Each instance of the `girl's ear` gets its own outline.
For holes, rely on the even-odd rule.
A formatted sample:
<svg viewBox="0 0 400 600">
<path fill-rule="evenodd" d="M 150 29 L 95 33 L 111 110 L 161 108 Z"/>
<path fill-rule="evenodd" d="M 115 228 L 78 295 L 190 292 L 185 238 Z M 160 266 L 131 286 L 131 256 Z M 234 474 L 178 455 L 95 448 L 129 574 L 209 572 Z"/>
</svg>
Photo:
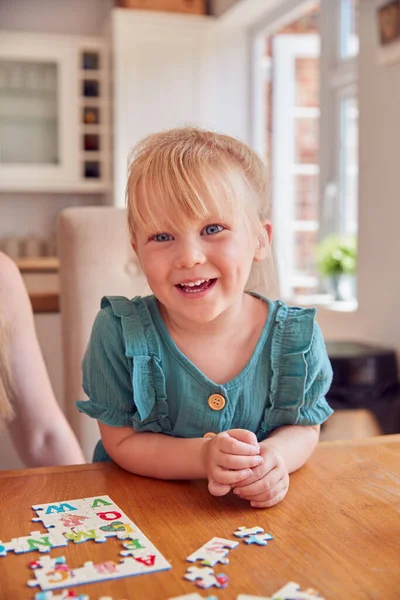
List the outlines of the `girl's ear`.
<svg viewBox="0 0 400 600">
<path fill-rule="evenodd" d="M 259 262 L 263 261 L 266 258 L 269 251 L 269 247 L 272 242 L 272 224 L 268 219 L 262 223 L 262 231 L 258 237 L 257 240 L 258 243 L 255 252 L 254 261 Z"/>
</svg>

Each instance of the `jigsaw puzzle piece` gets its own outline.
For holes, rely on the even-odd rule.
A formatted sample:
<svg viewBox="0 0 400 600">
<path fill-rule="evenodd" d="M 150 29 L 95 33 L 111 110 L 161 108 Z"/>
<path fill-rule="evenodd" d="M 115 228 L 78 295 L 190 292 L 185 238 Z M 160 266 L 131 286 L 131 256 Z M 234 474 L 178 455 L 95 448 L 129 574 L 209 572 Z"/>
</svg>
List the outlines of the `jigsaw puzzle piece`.
<svg viewBox="0 0 400 600">
<path fill-rule="evenodd" d="M 69 598 L 74 598 L 77 600 L 90 600 L 89 596 L 85 594 L 79 594 L 72 590 L 65 590 L 60 593 L 54 593 L 50 591 L 44 592 L 39 592 L 35 594 L 34 600 L 66 600 Z"/>
<path fill-rule="evenodd" d="M 261 533 L 264 533 L 264 529 L 261 527 L 257 526 L 250 528 L 248 528 L 244 526 L 240 526 L 237 531 L 234 532 L 234 535 L 237 537 L 243 538 L 247 536 L 254 535 Z"/>
<path fill-rule="evenodd" d="M 14 553 L 23 553 L 37 550 L 41 552 L 49 552 L 52 548 L 66 546 L 68 541 L 61 535 L 57 534 L 57 532 L 53 533 L 43 533 L 35 531 L 28 536 L 23 536 L 18 538 L 14 538 L 11 542 L 15 543 Z"/>
<path fill-rule="evenodd" d="M 229 564 L 229 559 L 225 558 L 231 548 L 232 549 L 238 546 L 239 542 L 232 540 L 216 537 L 214 537 L 205 544 L 203 546 L 187 557 L 186 561 L 193 562 L 200 559 L 202 565 L 214 567 L 216 563 Z"/>
<path fill-rule="evenodd" d="M 244 542 L 247 544 L 256 544 L 262 546 L 266 546 L 268 541 L 272 540 L 273 536 L 268 533 L 264 533 L 266 534 L 261 534 L 251 535 L 249 536 L 244 538 Z"/>
<path fill-rule="evenodd" d="M 324 600 L 315 589 L 308 589 L 304 591 L 300 591 L 300 585 L 294 582 L 289 582 L 282 588 L 276 592 L 272 596 L 272 600 Z"/>
<path fill-rule="evenodd" d="M 123 559 L 118 563 L 112 560 L 96 564 L 91 561 L 84 563 L 83 566 L 76 568 L 70 568 L 65 562 L 65 557 L 52 558 L 50 557 L 42 557 L 33 565 L 35 578 L 28 581 L 28 586 L 32 587 L 38 586 L 44 591 L 83 584 L 136 575 L 144 572 L 155 571 L 170 569 L 171 565 L 167 562 L 163 556 L 158 553 L 152 566 L 133 558 L 127 558 Z"/>
<path fill-rule="evenodd" d="M 212 586 L 217 586 L 215 587 L 222 588 L 227 587 L 228 582 L 228 578 L 225 574 L 221 574 L 215 575 L 213 569 L 209 567 L 190 567 L 184 576 L 185 579 L 192 581 L 199 587 L 206 589 Z"/>
<path fill-rule="evenodd" d="M 16 548 L 20 547 L 19 546 L 19 538 L 13 538 L 12 540 L 8 542 L 4 542 L 0 541 L 0 557 L 5 556 L 6 556 L 8 552 L 16 551 Z"/>
<path fill-rule="evenodd" d="M 82 499 L 74 499 L 76 500 L 61 501 L 43 504 L 32 505 L 32 509 L 39 515 L 37 516 L 56 514 L 73 512 L 82 509 L 84 510 L 88 508 L 87 503 Z"/>
</svg>

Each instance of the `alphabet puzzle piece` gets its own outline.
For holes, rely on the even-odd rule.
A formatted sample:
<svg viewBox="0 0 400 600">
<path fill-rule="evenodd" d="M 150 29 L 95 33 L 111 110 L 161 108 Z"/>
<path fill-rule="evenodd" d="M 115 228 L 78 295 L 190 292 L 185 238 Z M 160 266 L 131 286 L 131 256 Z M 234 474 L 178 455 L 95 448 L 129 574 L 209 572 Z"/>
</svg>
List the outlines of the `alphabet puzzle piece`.
<svg viewBox="0 0 400 600">
<path fill-rule="evenodd" d="M 65 590 L 59 594 L 55 594 L 52 592 L 39 592 L 35 595 L 34 600 L 66 600 L 69 598 L 75 598 L 75 600 L 90 600 L 90 597 L 85 594 L 78 594 L 72 590 Z"/>
<path fill-rule="evenodd" d="M 283 587 L 279 590 L 273 594 L 272 599 L 275 600 L 325 600 L 319 594 L 316 590 L 310 588 L 304 591 L 300 591 L 300 585 L 294 582 L 289 582 Z"/>
<path fill-rule="evenodd" d="M 0 557 L 2 556 L 6 556 L 8 552 L 15 551 L 15 550 L 18 546 L 18 538 L 12 538 L 14 539 L 8 542 L 4 542 L 0 541 Z"/>
<path fill-rule="evenodd" d="M 238 595 L 236 600 L 325 600 L 319 594 L 316 590 L 310 589 L 303 591 L 300 590 L 300 586 L 294 582 L 290 582 L 276 592 L 270 597 L 264 597 L 252 595 L 242 594 Z"/>
<path fill-rule="evenodd" d="M 29 533 L 29 536 L 24 536 L 12 539 L 13 548 L 15 553 L 20 553 L 29 552 L 33 550 L 37 550 L 40 552 L 49 552 L 52 548 L 66 546 L 68 542 L 62 535 L 57 534 L 57 532 L 53 533 L 43 533 L 36 531 Z"/>
<path fill-rule="evenodd" d="M 266 534 L 261 534 L 251 535 L 243 539 L 246 544 L 256 544 L 262 546 L 266 546 L 268 542 L 269 541 L 273 539 L 272 535 L 268 533 L 264 533 Z"/>
<path fill-rule="evenodd" d="M 90 596 L 83 594 L 79 594 L 73 590 L 65 590 L 60 593 L 54 593 L 50 591 L 46 592 L 39 592 L 35 595 L 34 600 L 68 600 L 68 598 L 75 598 L 75 600 L 90 600 Z M 102 596 L 97 600 L 113 600 L 113 598 L 109 596 Z"/>
<path fill-rule="evenodd" d="M 193 562 L 197 560 L 201 560 L 201 564 L 206 566 L 213 567 L 218 563 L 225 564 L 229 564 L 229 559 L 225 558 L 231 548 L 232 549 L 238 546 L 239 542 L 232 540 L 216 537 L 214 537 L 205 544 L 203 546 L 187 557 L 186 561 Z"/>
<path fill-rule="evenodd" d="M 192 581 L 199 587 L 206 589 L 212 586 L 223 588 L 227 587 L 228 583 L 228 578 L 225 574 L 221 574 L 215 575 L 213 569 L 209 567 L 190 567 L 184 576 L 185 579 Z"/>
<path fill-rule="evenodd" d="M 39 558 L 32 566 L 35 570 L 34 572 L 35 578 L 28 581 L 28 587 L 40 586 L 41 590 L 51 590 L 76 585 L 113 579 L 136 575 L 146 572 L 152 572 L 170 569 L 172 567 L 161 554 L 157 553 L 151 565 L 134 558 L 124 558 L 118 564 L 112 560 L 96 564 L 90 561 L 85 563 L 82 567 L 70 568 L 65 561 L 65 557 L 52 558 L 48 556 Z"/>
<path fill-rule="evenodd" d="M 261 527 L 257 526 L 250 528 L 248 528 L 244 526 L 240 526 L 237 531 L 234 532 L 234 535 L 237 537 L 243 538 L 247 536 L 255 535 L 260 533 L 264 533 L 264 529 Z"/>
</svg>

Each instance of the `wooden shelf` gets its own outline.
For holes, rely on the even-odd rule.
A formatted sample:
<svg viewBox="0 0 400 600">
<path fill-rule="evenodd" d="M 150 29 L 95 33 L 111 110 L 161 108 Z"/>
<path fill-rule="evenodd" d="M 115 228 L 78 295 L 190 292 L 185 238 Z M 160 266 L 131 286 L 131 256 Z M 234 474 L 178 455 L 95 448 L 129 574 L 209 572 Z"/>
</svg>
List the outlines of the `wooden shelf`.
<svg viewBox="0 0 400 600">
<path fill-rule="evenodd" d="M 58 272 L 60 264 L 58 257 L 42 257 L 30 258 L 21 258 L 15 259 L 16 264 L 22 273 L 33 272 L 37 273 Z"/>
<path fill-rule="evenodd" d="M 59 294 L 57 293 L 43 292 L 45 293 L 30 293 L 29 296 L 31 302 L 32 308 L 34 313 L 48 313 L 59 312 Z"/>
</svg>

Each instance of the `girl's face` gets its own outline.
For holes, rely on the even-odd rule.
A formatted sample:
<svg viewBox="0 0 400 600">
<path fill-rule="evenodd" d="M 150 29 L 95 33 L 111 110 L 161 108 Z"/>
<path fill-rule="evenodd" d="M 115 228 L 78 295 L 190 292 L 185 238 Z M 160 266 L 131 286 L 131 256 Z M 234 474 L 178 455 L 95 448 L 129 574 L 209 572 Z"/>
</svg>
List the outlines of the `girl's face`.
<svg viewBox="0 0 400 600">
<path fill-rule="evenodd" d="M 260 243 L 259 239 L 243 221 L 235 223 L 224 222 L 219 218 L 209 218 L 204 221 L 195 221 L 183 228 L 166 224 L 159 231 L 155 231 L 149 236 L 139 231 L 133 244 L 151 289 L 169 315 L 194 324 L 208 323 L 214 320 L 231 308 L 240 305 L 245 287 L 253 262 L 263 260 L 267 252 L 266 243 Z M 270 236 L 270 224 L 266 222 L 265 226 Z"/>
</svg>

